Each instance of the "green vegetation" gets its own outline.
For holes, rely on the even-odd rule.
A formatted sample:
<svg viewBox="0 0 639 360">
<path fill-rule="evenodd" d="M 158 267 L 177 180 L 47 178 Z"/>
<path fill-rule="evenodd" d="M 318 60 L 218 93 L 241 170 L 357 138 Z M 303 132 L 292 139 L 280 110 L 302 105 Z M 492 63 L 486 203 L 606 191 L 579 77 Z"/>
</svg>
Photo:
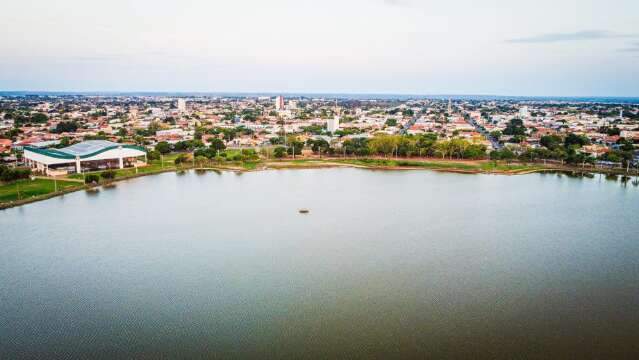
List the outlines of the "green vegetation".
<svg viewBox="0 0 639 360">
<path fill-rule="evenodd" d="M 0 184 L 0 204 L 12 201 L 24 200 L 35 197 L 46 195 L 54 192 L 56 188 L 56 181 L 49 179 L 41 179 L 39 178 L 34 180 L 24 179 L 8 183 L 4 183 Z M 76 187 L 82 187 L 81 183 L 76 182 L 57 180 L 57 190 L 60 191 Z"/>
<path fill-rule="evenodd" d="M 16 180 L 29 178 L 31 174 L 31 169 L 27 168 L 11 168 L 4 165 L 0 165 L 0 181 L 5 182 L 15 181 Z"/>
<path fill-rule="evenodd" d="M 84 182 L 87 184 L 98 184 L 100 178 L 98 174 L 86 174 L 84 178 Z"/>
<path fill-rule="evenodd" d="M 115 179 L 116 175 L 117 175 L 115 171 L 113 170 L 105 170 L 107 171 L 103 171 L 100 175 L 101 178 L 107 181 L 109 181 Z"/>
<path fill-rule="evenodd" d="M 75 132 L 78 128 L 78 126 L 76 122 L 72 121 L 63 121 L 59 123 L 58 123 L 55 129 L 52 130 L 53 134 L 54 133 L 73 132 Z"/>
<path fill-rule="evenodd" d="M 515 119 L 510 120 L 506 128 L 503 132 L 504 135 L 523 136 L 526 134 L 526 128 L 524 125 L 522 120 L 520 119 L 515 118 Z"/>
<path fill-rule="evenodd" d="M 286 152 L 286 148 L 281 146 L 279 146 L 274 149 L 274 156 L 277 158 L 282 158 L 285 156 Z"/>
<path fill-rule="evenodd" d="M 115 179 L 131 177 L 135 175 L 157 173 L 164 171 L 169 171 L 177 169 L 174 162 L 179 155 L 177 154 L 169 154 L 161 157 L 161 159 L 155 160 L 149 160 L 148 165 L 140 168 L 130 168 L 110 170 L 105 171 L 115 171 Z M 96 171 L 98 172 L 93 172 L 81 174 L 72 174 L 67 176 L 68 178 L 75 179 L 84 179 L 86 175 L 93 174 L 99 175 L 104 171 Z"/>
<path fill-rule="evenodd" d="M 482 159 L 486 157 L 486 147 L 482 144 L 469 141 L 464 139 L 456 138 L 448 140 L 437 140 L 437 135 L 432 133 L 415 136 L 386 135 L 382 134 L 378 135 L 367 141 L 351 142 L 345 142 L 344 146 L 347 153 L 350 151 L 354 154 L 361 155 L 378 155 L 387 156 L 391 155 L 403 157 L 420 156 L 441 156 L 442 158 L 457 159 Z M 364 145 L 368 149 L 363 149 Z"/>
<path fill-rule="evenodd" d="M 463 172 L 501 172 L 514 173 L 541 170 L 540 166 L 506 164 L 495 162 L 456 162 L 434 161 L 387 160 L 383 159 L 347 159 L 343 160 L 339 159 L 333 162 L 369 167 L 378 167 L 399 168 L 403 167 L 412 168 L 421 168 L 435 170 L 462 171 Z"/>
</svg>

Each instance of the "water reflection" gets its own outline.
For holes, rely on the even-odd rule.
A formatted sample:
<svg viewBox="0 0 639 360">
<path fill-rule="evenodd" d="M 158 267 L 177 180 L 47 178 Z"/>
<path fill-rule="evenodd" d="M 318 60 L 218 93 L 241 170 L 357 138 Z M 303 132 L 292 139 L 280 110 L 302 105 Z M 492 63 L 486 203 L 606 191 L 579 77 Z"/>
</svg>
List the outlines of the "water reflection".
<svg viewBox="0 0 639 360">
<path fill-rule="evenodd" d="M 378 172 L 350 169 L 252 171 L 239 178 L 235 172 L 216 172 L 219 176 L 203 176 L 195 172 L 142 177 L 118 184 L 117 191 L 102 191 L 99 196 L 79 193 L 0 212 L 1 242 L 0 261 L 0 358 L 227 358 L 535 358 L 614 358 L 635 353 L 639 315 L 638 264 L 639 188 L 622 189 L 613 182 L 578 174 L 537 174 L 521 176 L 462 175 L 419 171 Z M 311 216 L 299 216 L 299 208 L 311 209 Z"/>
</svg>

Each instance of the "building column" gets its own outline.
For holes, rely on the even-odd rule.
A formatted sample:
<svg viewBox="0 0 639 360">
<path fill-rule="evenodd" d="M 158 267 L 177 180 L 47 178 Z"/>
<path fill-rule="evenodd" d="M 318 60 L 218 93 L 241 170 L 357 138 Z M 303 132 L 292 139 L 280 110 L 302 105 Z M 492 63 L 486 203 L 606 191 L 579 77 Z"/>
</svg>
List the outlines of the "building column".
<svg viewBox="0 0 639 360">
<path fill-rule="evenodd" d="M 119 168 L 122 169 L 124 168 L 124 166 L 122 154 L 122 147 L 121 144 L 118 148 L 119 158 Z"/>
<path fill-rule="evenodd" d="M 81 163 L 80 158 L 79 156 L 76 156 L 76 161 L 75 159 L 76 165 L 76 172 L 78 173 L 82 173 L 81 167 Z"/>
</svg>

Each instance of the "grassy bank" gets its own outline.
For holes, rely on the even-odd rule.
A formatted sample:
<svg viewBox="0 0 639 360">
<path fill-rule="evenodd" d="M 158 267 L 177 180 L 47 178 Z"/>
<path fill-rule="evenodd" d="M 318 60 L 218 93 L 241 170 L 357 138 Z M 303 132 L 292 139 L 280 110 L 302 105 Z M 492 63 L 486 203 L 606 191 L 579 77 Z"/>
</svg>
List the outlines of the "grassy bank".
<svg viewBox="0 0 639 360">
<path fill-rule="evenodd" d="M 69 191 L 84 188 L 83 184 L 73 181 L 57 180 L 57 193 L 56 190 L 56 180 L 38 178 L 34 180 L 26 179 L 8 183 L 0 184 L 0 208 L 8 207 L 16 204 L 21 204 L 50 197 L 51 194 L 55 195 L 65 193 Z"/>
<path fill-rule="evenodd" d="M 115 170 L 115 179 L 111 180 L 100 179 L 101 184 L 110 182 L 183 169 L 201 169 L 243 171 L 258 171 L 266 168 L 275 169 L 293 169 L 339 167 L 339 166 L 372 169 L 392 170 L 417 169 L 475 174 L 483 173 L 513 175 L 544 171 L 567 171 L 596 172 L 609 173 L 596 169 L 576 169 L 565 166 L 534 164 L 508 163 L 484 160 L 402 159 L 366 158 L 329 158 L 319 159 L 315 158 L 271 160 L 241 161 L 217 161 L 189 162 L 176 166 L 174 161 L 180 154 L 172 154 L 163 156 L 163 160 L 154 160 L 149 162 L 147 166 L 136 168 L 119 169 Z M 20 205 L 26 203 L 45 199 L 68 192 L 86 188 L 83 182 L 85 174 L 93 174 L 100 175 L 101 171 L 82 174 L 72 174 L 67 177 L 68 181 L 58 180 L 58 192 L 54 188 L 54 181 L 50 179 L 23 180 L 7 184 L 0 184 L 0 209 Z"/>
<path fill-rule="evenodd" d="M 440 171 L 460 172 L 469 173 L 489 173 L 512 174 L 526 173 L 543 170 L 544 166 L 521 164 L 508 164 L 489 161 L 474 161 L 418 160 L 386 159 L 377 159 L 364 158 L 360 159 L 339 159 L 293 160 L 281 162 L 281 166 L 276 163 L 272 163 L 274 167 L 288 167 L 292 168 L 315 167 L 321 167 L 333 165 L 355 166 L 357 167 L 375 169 L 424 169 Z"/>
</svg>

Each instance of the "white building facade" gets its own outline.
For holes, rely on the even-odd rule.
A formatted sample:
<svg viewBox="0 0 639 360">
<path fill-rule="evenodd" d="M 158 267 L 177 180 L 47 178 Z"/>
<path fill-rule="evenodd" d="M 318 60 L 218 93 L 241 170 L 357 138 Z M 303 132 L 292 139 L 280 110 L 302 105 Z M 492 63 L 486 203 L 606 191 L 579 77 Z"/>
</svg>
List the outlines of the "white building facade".
<svg viewBox="0 0 639 360">
<path fill-rule="evenodd" d="M 26 146 L 24 149 L 24 158 L 27 165 L 39 172 L 49 175 L 58 175 L 66 173 L 82 173 L 83 169 L 94 169 L 123 168 L 127 166 L 135 166 L 139 163 L 138 158 L 143 157 L 146 164 L 146 153 L 145 149 L 134 145 L 120 144 L 102 140 L 92 140 L 83 142 L 61 149 L 43 149 Z"/>
</svg>

